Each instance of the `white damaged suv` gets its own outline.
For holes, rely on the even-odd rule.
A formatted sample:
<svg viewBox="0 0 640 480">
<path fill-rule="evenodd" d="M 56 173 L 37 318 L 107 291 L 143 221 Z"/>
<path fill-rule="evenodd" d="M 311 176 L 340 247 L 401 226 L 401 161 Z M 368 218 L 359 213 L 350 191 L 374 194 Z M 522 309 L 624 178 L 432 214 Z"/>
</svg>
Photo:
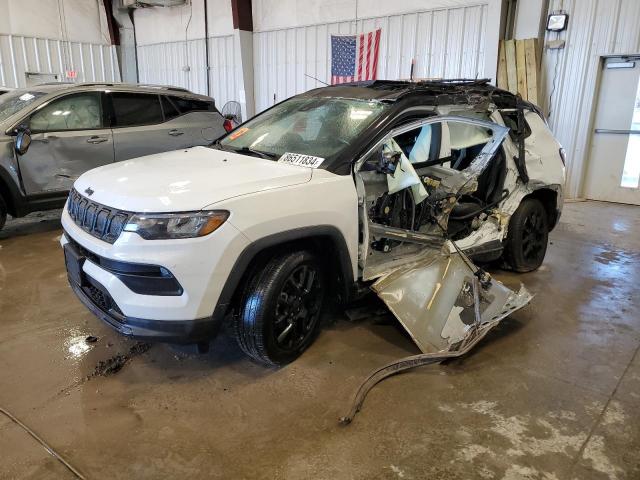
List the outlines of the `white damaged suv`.
<svg viewBox="0 0 640 480">
<path fill-rule="evenodd" d="M 536 107 L 483 81 L 394 82 L 378 81 L 319 88 L 278 103 L 211 145 L 148 156 L 94 169 L 76 180 L 62 215 L 64 253 L 69 281 L 77 296 L 95 315 L 126 336 L 162 341 L 208 344 L 225 320 L 234 323 L 240 348 L 260 363 L 280 365 L 292 361 L 310 345 L 318 332 L 321 309 L 329 300 L 348 301 L 372 286 L 425 353 L 456 348 L 481 326 L 494 323 L 531 300 L 527 291 L 512 292 L 469 261 L 501 261 L 504 267 L 520 272 L 535 270 L 544 259 L 549 231 L 557 224 L 563 204 L 564 154 Z"/>
</svg>

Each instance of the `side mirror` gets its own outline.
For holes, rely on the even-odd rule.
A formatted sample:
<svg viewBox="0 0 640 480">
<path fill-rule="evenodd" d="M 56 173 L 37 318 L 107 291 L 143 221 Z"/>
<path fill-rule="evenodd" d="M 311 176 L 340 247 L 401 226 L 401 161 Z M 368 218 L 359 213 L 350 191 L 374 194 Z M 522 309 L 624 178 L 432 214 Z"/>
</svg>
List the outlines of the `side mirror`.
<svg viewBox="0 0 640 480">
<path fill-rule="evenodd" d="M 380 173 L 389 174 L 393 175 L 399 162 L 401 158 L 402 153 L 395 151 L 385 151 L 383 150 L 380 155 L 379 164 L 378 162 L 377 171 Z"/>
<path fill-rule="evenodd" d="M 21 156 L 26 153 L 31 143 L 31 138 L 29 129 L 22 129 L 18 131 L 15 142 L 15 150 L 17 154 Z"/>
</svg>

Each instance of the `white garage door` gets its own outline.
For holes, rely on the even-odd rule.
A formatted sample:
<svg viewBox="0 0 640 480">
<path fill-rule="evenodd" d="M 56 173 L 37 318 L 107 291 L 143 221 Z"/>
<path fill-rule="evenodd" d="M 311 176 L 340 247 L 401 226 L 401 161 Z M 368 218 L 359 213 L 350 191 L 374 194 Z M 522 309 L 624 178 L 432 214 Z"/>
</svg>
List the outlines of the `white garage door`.
<svg viewBox="0 0 640 480">
<path fill-rule="evenodd" d="M 416 60 L 414 76 L 421 78 L 474 78 L 483 76 L 485 35 L 488 5 L 477 5 L 366 19 L 356 22 L 350 21 L 260 32 L 254 33 L 254 67 L 256 111 L 261 111 L 286 98 L 313 88 L 323 86 L 322 82 L 330 82 L 331 57 L 330 38 L 331 34 L 351 34 L 382 28 L 378 74 L 379 79 L 409 79 L 412 59 Z"/>
</svg>

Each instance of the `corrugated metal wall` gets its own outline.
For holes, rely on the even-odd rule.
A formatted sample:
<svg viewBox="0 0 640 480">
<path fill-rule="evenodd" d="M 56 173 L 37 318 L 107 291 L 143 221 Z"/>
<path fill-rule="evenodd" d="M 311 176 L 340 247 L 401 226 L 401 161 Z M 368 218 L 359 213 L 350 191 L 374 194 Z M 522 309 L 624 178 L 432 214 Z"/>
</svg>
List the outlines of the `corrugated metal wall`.
<svg viewBox="0 0 640 480">
<path fill-rule="evenodd" d="M 550 0 L 550 11 L 565 10 L 569 15 L 568 29 L 564 32 L 547 34 L 547 40 L 559 38 L 566 40 L 566 47 L 561 50 L 547 50 L 543 57 L 543 80 L 547 97 L 543 106 L 551 113 L 549 121 L 552 129 L 566 150 L 568 159 L 566 194 L 569 198 L 580 196 L 585 168 L 587 163 L 592 132 L 591 121 L 597 100 L 601 57 L 607 55 L 640 53 L 640 0 Z"/>
<path fill-rule="evenodd" d="M 256 111 L 262 111 L 277 102 L 291 96 L 323 85 L 305 74 L 327 83 L 330 79 L 331 57 L 330 34 L 345 34 L 382 29 L 378 78 L 383 79 L 409 78 L 412 58 L 416 59 L 415 77 L 475 78 L 482 75 L 484 68 L 484 49 L 488 5 L 481 5 L 424 11 L 406 14 L 363 19 L 356 22 L 348 21 L 254 33 L 254 68 Z"/>
<path fill-rule="evenodd" d="M 168 85 L 183 87 L 197 93 L 207 94 L 205 39 L 201 39 L 137 46 L 140 83 L 146 83 Z M 228 100 L 238 100 L 238 87 L 241 83 L 241 69 L 235 65 L 236 60 L 236 50 L 235 40 L 233 35 L 209 38 L 210 75 L 211 93 L 220 109 Z"/>
<path fill-rule="evenodd" d="M 115 47 L 107 45 L 63 41 L 21 36 L 1 34 L 0 39 L 0 85 L 15 87 L 26 87 L 26 73 L 57 74 L 60 80 L 80 82 L 107 81 L 120 81 L 120 76 Z M 75 70 L 77 74 L 76 79 L 65 79 L 65 72 Z"/>
</svg>

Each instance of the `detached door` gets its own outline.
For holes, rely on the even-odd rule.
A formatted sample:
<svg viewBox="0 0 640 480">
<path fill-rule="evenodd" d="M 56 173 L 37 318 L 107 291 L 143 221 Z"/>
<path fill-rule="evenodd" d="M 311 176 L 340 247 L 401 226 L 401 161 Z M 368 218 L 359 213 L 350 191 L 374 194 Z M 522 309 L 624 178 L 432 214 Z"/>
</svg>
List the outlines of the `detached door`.
<svg viewBox="0 0 640 480">
<path fill-rule="evenodd" d="M 624 58 L 607 58 L 604 62 L 589 159 L 585 181 L 584 196 L 590 199 L 640 205 L 640 56 L 634 59 Z"/>
<path fill-rule="evenodd" d="M 171 121 L 165 121 L 160 95 L 155 94 L 120 92 L 112 92 L 109 96 L 111 100 L 113 109 L 113 131 L 116 161 L 120 161 L 151 154 L 181 149 L 188 145 L 186 131 L 178 126 L 173 125 Z M 170 112 L 165 106 L 167 119 L 177 116 L 178 112 Z"/>
<path fill-rule="evenodd" d="M 83 92 L 63 96 L 53 100 L 32 114 L 27 123 L 32 133 L 32 142 L 26 154 L 18 157 L 18 161 L 24 185 L 27 195 L 52 193 L 68 191 L 79 176 L 89 170 L 113 162 L 114 158 L 113 140 L 110 128 L 105 128 L 102 100 L 102 94 L 98 92 Z"/>
</svg>

